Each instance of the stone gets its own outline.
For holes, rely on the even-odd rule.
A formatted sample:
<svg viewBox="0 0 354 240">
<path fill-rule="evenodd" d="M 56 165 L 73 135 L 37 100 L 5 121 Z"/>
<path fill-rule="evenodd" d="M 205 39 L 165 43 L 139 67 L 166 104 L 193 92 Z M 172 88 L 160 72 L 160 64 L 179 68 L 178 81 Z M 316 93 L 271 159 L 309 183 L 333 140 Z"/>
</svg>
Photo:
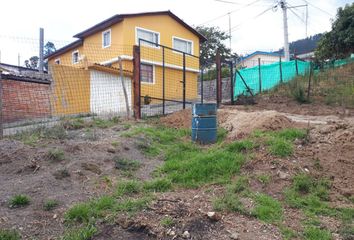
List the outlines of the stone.
<svg viewBox="0 0 354 240">
<path fill-rule="evenodd" d="M 188 231 L 184 231 L 182 235 L 183 238 L 188 239 L 190 238 L 190 233 Z"/>
<path fill-rule="evenodd" d="M 207 212 L 207 216 L 210 220 L 215 221 L 219 221 L 221 218 L 221 216 L 214 212 Z"/>
<path fill-rule="evenodd" d="M 237 233 L 231 233 L 230 238 L 230 239 L 237 240 L 239 239 L 239 234 Z"/>
<path fill-rule="evenodd" d="M 282 171 L 278 171 L 278 175 L 280 179 L 284 180 L 289 178 L 291 176 L 289 174 Z"/>
<path fill-rule="evenodd" d="M 112 147 L 111 147 L 107 149 L 107 152 L 112 153 L 116 153 L 116 149 Z"/>
</svg>

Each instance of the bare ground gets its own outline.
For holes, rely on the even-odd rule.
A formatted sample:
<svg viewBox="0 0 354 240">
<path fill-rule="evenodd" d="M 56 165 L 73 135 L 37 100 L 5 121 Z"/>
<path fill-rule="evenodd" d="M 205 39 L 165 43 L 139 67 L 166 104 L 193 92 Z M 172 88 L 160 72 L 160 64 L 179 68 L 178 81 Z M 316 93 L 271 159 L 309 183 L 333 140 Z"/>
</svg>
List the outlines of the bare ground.
<svg viewBox="0 0 354 240">
<path fill-rule="evenodd" d="M 0 228 L 17 228 L 25 239 L 55 239 L 62 234 L 64 229 L 63 218 L 64 213 L 71 205 L 112 191 L 110 184 L 114 184 L 127 177 L 123 171 L 116 169 L 113 158 L 117 156 L 140 161 L 143 167 L 133 173 L 134 177 L 143 180 L 149 179 L 153 170 L 161 164 L 162 160 L 145 157 L 139 150 L 136 143 L 140 139 L 120 137 L 120 133 L 127 131 L 120 125 L 110 128 L 97 130 L 97 140 L 88 140 L 83 130 L 73 131 L 73 139 L 43 141 L 35 147 L 28 146 L 19 141 L 7 139 L 0 141 Z M 261 102 L 254 106 L 233 106 L 223 107 L 219 112 L 219 125 L 228 130 L 228 141 L 247 137 L 253 130 L 274 130 L 292 127 L 305 128 L 309 130 L 308 143 L 297 142 L 295 153 L 287 158 L 276 158 L 263 149 L 259 150 L 252 160 L 243 165 L 241 173 L 251 177 L 251 187 L 254 191 L 266 193 L 278 199 L 282 199 L 282 192 L 291 182 L 291 177 L 300 172 L 309 173 L 316 176 L 325 176 L 334 181 L 329 203 L 335 206 L 342 206 L 353 208 L 353 203 L 348 200 L 354 193 L 354 121 L 351 110 L 346 110 L 319 105 L 299 105 L 283 99 L 272 99 L 268 105 Z M 158 195 L 148 208 L 133 217 L 121 213 L 113 223 L 98 223 L 99 233 L 92 239 L 182 239 L 184 231 L 188 231 L 191 239 L 229 239 L 236 236 L 240 239 L 283 239 L 277 226 L 264 223 L 254 218 L 235 213 L 220 214 L 220 219 L 213 221 L 206 216 L 207 211 L 212 211 L 212 201 L 224 191 L 223 187 L 211 185 L 202 188 L 189 190 L 181 189 Z M 170 127 L 183 128 L 190 128 L 191 112 L 186 110 L 161 118 L 161 123 Z M 299 211 L 285 207 L 283 224 L 297 231 L 302 231 L 301 222 L 306 218 Z M 9 208 L 9 198 L 16 194 L 25 194 L 31 197 L 31 204 L 24 208 Z M 335 219 L 328 217 L 321 219 L 321 224 L 332 230 L 334 239 L 342 239 L 338 234 L 340 225 Z M 47 152 L 52 148 L 62 149 L 65 153 L 65 159 L 60 162 L 48 161 Z M 42 205 L 47 199 L 58 199 L 60 204 L 54 211 L 44 211 Z M 173 217 L 174 225 L 168 228 L 161 226 L 160 221 L 167 216 Z M 256 175 L 267 174 L 271 176 L 271 182 L 265 185 L 258 181 Z M 55 173 L 66 168 L 71 176 L 60 179 L 55 177 Z M 91 163 L 91 167 L 87 167 L 87 163 Z"/>
</svg>

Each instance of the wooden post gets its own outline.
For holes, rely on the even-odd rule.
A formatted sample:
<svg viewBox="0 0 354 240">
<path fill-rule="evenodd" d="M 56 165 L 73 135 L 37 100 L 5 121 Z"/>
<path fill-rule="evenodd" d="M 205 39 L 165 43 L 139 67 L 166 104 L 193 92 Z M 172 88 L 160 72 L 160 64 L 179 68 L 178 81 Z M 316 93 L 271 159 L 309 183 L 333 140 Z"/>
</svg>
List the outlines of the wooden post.
<svg viewBox="0 0 354 240">
<path fill-rule="evenodd" d="M 280 82 L 282 83 L 283 82 L 282 69 L 282 60 L 280 55 L 279 58 L 279 63 L 280 77 Z"/>
<path fill-rule="evenodd" d="M 216 62 L 217 80 L 217 104 L 218 108 L 221 102 L 222 96 L 222 88 L 221 71 L 221 59 L 219 50 L 217 50 L 216 58 Z"/>
<path fill-rule="evenodd" d="M 309 77 L 308 86 L 307 99 L 308 103 L 310 100 L 311 85 L 312 71 L 312 64 L 310 61 L 310 68 Z"/>
<path fill-rule="evenodd" d="M 129 103 L 128 96 L 126 88 L 124 81 L 124 77 L 123 70 L 122 61 L 121 57 L 118 57 L 119 63 L 120 73 L 120 77 L 122 86 L 125 99 L 127 115 L 128 120 L 130 117 L 130 108 Z"/>
<path fill-rule="evenodd" d="M 140 79 L 140 47 L 134 44 L 133 49 L 133 89 L 134 99 L 133 97 L 134 115 L 135 119 L 141 119 L 141 102 Z"/>
<path fill-rule="evenodd" d="M 234 99 L 234 89 L 235 91 L 234 87 L 235 89 L 234 83 L 234 79 L 233 81 L 234 77 L 233 66 L 233 62 L 231 59 L 230 64 L 230 90 L 231 88 L 230 92 L 231 96 L 230 95 L 231 99 L 231 105 L 234 105 L 235 100 Z"/>
<path fill-rule="evenodd" d="M 259 93 L 263 92 L 262 91 L 262 86 L 261 71 L 261 60 L 262 59 L 258 58 L 258 65 L 259 79 Z"/>
<path fill-rule="evenodd" d="M 3 137 L 3 108 L 2 106 L 3 102 L 3 98 L 2 93 L 3 93 L 2 76 L 1 77 L 2 72 L 0 68 L 0 139 L 4 138 Z"/>
</svg>

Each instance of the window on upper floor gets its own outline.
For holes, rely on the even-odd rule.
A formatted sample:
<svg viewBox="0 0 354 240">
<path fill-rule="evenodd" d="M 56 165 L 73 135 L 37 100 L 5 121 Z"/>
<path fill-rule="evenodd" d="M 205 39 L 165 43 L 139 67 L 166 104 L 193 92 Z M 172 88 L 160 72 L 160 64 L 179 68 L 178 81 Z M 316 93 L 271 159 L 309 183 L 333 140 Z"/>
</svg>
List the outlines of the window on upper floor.
<svg viewBox="0 0 354 240">
<path fill-rule="evenodd" d="M 146 45 L 147 46 L 158 47 L 158 45 L 160 42 L 160 33 L 145 29 L 137 27 L 136 28 L 136 44 Z M 139 42 L 140 39 L 146 41 L 141 41 Z M 149 42 L 146 42 L 147 41 Z"/>
<path fill-rule="evenodd" d="M 77 50 L 73 52 L 72 53 L 72 63 L 75 64 L 79 62 L 79 51 Z"/>
<path fill-rule="evenodd" d="M 177 50 L 181 51 L 185 53 L 192 54 L 193 50 L 193 42 L 188 40 L 186 40 L 181 38 L 173 37 L 173 48 Z"/>
<path fill-rule="evenodd" d="M 105 48 L 110 47 L 111 45 L 111 29 L 109 29 L 103 32 L 102 33 L 102 47 Z"/>
<path fill-rule="evenodd" d="M 144 83 L 154 83 L 154 66 L 149 64 L 141 64 L 140 70 L 141 74 L 141 82 Z"/>
<path fill-rule="evenodd" d="M 60 58 L 54 60 L 54 64 L 59 64 L 57 65 L 61 64 Z"/>
</svg>

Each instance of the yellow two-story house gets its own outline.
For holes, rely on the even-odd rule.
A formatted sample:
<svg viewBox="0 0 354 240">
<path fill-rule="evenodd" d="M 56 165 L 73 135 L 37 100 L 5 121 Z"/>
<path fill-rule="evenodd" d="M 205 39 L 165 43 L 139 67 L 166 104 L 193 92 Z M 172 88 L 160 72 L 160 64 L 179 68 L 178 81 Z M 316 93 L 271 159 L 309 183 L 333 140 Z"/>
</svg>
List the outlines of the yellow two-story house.
<svg viewBox="0 0 354 240">
<path fill-rule="evenodd" d="M 133 94 L 131 80 L 133 69 L 133 45 L 140 45 L 140 64 L 141 96 L 148 96 L 152 98 L 152 103 L 160 103 L 163 95 L 166 101 L 182 100 L 183 95 L 188 100 L 198 99 L 197 82 L 199 67 L 199 46 L 206 38 L 170 11 L 162 11 L 131 14 L 119 14 L 105 20 L 75 35 L 78 40 L 62 48 L 47 56 L 48 61 L 53 73 L 55 100 L 54 109 L 59 114 L 70 114 L 92 112 L 112 112 L 122 110 L 123 97 L 112 99 L 112 96 L 122 95 L 121 86 L 118 80 L 120 62 L 124 71 L 124 80 L 129 91 L 130 102 Z M 63 88 L 73 88 L 75 90 L 63 92 Z M 185 89 L 183 94 L 183 81 L 185 79 Z M 111 91 L 120 91 L 119 95 Z M 115 104 L 121 105 L 118 109 Z"/>
</svg>

